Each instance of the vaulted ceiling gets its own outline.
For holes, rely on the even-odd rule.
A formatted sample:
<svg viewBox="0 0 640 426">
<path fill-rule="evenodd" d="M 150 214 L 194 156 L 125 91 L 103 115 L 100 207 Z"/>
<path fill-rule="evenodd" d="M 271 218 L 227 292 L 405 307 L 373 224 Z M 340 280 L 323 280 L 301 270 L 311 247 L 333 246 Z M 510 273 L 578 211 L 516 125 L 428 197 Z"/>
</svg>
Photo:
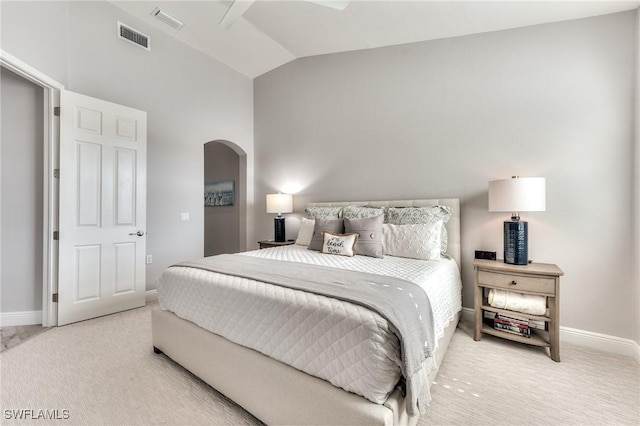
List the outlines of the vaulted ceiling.
<svg viewBox="0 0 640 426">
<path fill-rule="evenodd" d="M 518 0 L 496 1 L 447 1 L 351 0 L 343 11 L 319 5 L 322 1 L 291 0 L 287 1 L 257 0 L 225 30 L 219 23 L 234 1 L 116 1 L 111 3 L 117 6 L 249 77 L 254 78 L 295 59 L 309 56 L 394 45 L 480 33 L 607 14 L 638 8 L 640 1 L 532 1 Z M 156 6 L 185 24 L 180 31 L 170 27 L 151 15 Z"/>
</svg>

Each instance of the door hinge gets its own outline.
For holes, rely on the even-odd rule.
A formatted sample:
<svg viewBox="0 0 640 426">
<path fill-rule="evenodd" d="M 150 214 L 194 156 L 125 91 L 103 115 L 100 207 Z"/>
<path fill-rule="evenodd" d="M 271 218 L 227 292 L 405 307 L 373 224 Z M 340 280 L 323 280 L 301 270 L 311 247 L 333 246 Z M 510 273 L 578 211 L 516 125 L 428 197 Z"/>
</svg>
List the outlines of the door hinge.
<svg viewBox="0 0 640 426">
<path fill-rule="evenodd" d="M 52 302 L 54 303 L 58 303 L 58 293 L 53 293 L 52 296 Z"/>
<path fill-rule="evenodd" d="M 53 234 L 53 240 L 59 240 L 59 231 L 54 231 Z"/>
<path fill-rule="evenodd" d="M 54 169 L 53 174 L 54 178 L 59 178 L 60 176 L 60 169 Z"/>
<path fill-rule="evenodd" d="M 60 107 L 54 107 L 54 116 L 60 116 Z"/>
</svg>

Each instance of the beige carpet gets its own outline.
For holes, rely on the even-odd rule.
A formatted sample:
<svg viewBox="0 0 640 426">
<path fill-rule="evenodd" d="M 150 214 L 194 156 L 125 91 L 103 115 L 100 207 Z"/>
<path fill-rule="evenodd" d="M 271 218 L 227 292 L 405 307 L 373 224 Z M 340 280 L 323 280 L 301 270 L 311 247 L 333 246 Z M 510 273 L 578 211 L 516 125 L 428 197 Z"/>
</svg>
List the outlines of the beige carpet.
<svg viewBox="0 0 640 426">
<path fill-rule="evenodd" d="M 68 326 L 52 329 L 0 354 L 1 425 L 58 423 L 68 425 L 164 424 L 169 425 L 214 424 L 260 424 L 257 420 L 162 355 L 155 355 L 151 347 L 150 306 Z M 521 425 L 532 424 L 571 425 L 640 425 L 640 367 L 633 359 L 600 353 L 566 345 L 561 349 L 562 363 L 553 363 L 542 350 L 487 337 L 481 342 L 472 341 L 470 324 L 461 324 L 454 337 L 432 390 L 433 400 L 428 414 L 420 419 L 420 424 L 481 425 Z M 17 421 L 13 418 L 21 413 L 30 417 L 57 416 L 60 420 Z"/>
</svg>

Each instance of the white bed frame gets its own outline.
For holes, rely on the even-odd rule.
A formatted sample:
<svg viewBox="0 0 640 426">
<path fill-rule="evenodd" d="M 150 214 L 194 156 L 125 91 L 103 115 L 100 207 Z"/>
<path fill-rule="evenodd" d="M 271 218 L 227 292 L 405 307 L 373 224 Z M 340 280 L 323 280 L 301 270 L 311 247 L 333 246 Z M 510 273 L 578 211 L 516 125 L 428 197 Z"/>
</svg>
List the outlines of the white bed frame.
<svg viewBox="0 0 640 426">
<path fill-rule="evenodd" d="M 274 425 L 278 424 L 383 425 L 413 425 L 417 423 L 419 416 L 409 416 L 406 411 L 405 399 L 396 389 L 382 405 L 373 403 L 360 396 L 336 387 L 324 380 L 314 377 L 251 349 L 241 346 L 178 317 L 172 313 L 156 308 L 152 313 L 153 346 L 156 353 L 163 353 L 223 394 L 230 398 L 266 424 Z M 401 207 L 445 205 L 453 208 L 453 213 L 447 225 L 448 237 L 448 253 L 460 266 L 460 199 L 433 199 L 428 200 L 372 201 L 321 203 L 312 203 L 308 206 L 337 206 L 356 205 Z M 459 314 L 448 325 L 435 353 L 436 367 L 429 376 L 429 382 L 433 381 L 459 320 Z"/>
</svg>

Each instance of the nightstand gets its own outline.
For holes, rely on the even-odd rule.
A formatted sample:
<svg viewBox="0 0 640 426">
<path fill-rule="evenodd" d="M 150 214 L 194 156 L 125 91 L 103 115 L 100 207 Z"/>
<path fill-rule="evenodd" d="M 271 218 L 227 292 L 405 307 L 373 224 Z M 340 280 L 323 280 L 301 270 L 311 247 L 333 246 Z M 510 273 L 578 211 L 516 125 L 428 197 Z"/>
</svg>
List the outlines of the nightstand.
<svg viewBox="0 0 640 426">
<path fill-rule="evenodd" d="M 495 261 L 475 259 L 473 263 L 475 272 L 474 299 L 475 321 L 474 340 L 480 341 L 483 333 L 522 343 L 543 347 L 549 347 L 551 357 L 555 362 L 560 362 L 559 340 L 559 288 L 560 278 L 564 273 L 555 264 L 533 263 L 526 265 L 513 265 L 504 263 L 500 260 Z M 488 302 L 487 296 L 490 289 L 499 289 L 518 293 L 545 296 L 547 301 L 548 314 L 542 315 L 534 315 L 491 307 Z M 526 321 L 532 320 L 545 323 L 544 330 L 531 328 L 532 332 L 530 338 L 494 329 L 489 320 L 485 321 L 484 316 L 485 311 L 491 312 Z"/>
<path fill-rule="evenodd" d="M 258 241 L 259 247 L 260 249 L 290 245 L 294 244 L 296 240 L 289 240 L 282 242 L 277 242 L 274 240 L 261 240 L 263 241 Z"/>
</svg>

